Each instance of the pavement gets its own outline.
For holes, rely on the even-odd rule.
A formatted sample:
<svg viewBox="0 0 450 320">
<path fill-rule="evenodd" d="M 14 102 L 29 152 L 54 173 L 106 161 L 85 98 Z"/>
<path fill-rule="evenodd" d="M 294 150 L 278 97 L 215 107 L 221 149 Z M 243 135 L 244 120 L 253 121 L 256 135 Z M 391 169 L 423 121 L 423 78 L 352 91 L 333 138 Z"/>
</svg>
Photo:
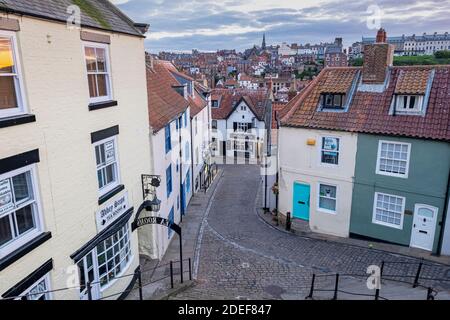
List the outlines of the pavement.
<svg viewBox="0 0 450 320">
<path fill-rule="evenodd" d="M 161 295 L 164 290 L 170 292 L 163 297 L 169 299 L 304 299 L 309 294 L 313 274 L 317 275 L 315 287 L 326 291 L 315 291 L 312 299 L 328 299 L 332 297 L 335 283 L 335 274 L 340 273 L 338 299 L 373 299 L 375 291 L 367 289 L 367 268 L 372 265 L 380 266 L 381 261 L 389 261 L 384 268 L 380 296 L 387 299 L 425 299 L 427 295 L 427 288 L 432 286 L 435 299 L 450 299 L 450 265 L 427 260 L 423 263 L 419 281 L 421 288 L 412 288 L 417 269 L 422 259 L 401 254 L 340 241 L 333 239 L 323 239 L 287 232 L 271 223 L 269 215 L 265 215 L 260 207 L 262 195 L 262 182 L 259 166 L 251 164 L 222 165 L 218 176 L 207 193 L 195 195 L 182 222 L 184 258 L 191 257 L 192 276 L 194 280 L 186 282 L 180 287 L 179 280 L 175 285 L 175 291 L 170 291 L 166 282 L 162 281 L 158 289 L 149 289 L 143 294 L 147 300 Z M 179 259 L 178 239 L 175 237 L 162 261 L 154 265 L 159 267 L 147 281 L 168 273 L 167 261 Z M 152 266 L 148 264 L 144 268 Z"/>
</svg>

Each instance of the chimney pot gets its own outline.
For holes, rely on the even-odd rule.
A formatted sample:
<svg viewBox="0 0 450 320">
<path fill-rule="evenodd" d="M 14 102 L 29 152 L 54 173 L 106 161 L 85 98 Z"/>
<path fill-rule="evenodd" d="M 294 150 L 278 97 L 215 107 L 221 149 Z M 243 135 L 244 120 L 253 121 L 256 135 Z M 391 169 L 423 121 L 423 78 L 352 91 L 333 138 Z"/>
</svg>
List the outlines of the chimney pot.
<svg viewBox="0 0 450 320">
<path fill-rule="evenodd" d="M 393 62 L 394 46 L 390 44 L 386 43 L 387 38 L 386 35 L 386 31 L 382 28 L 377 32 L 376 43 L 370 44 L 364 46 L 364 58 L 362 74 L 362 79 L 363 83 L 370 84 L 383 84 L 386 78 L 386 71 L 388 67 L 392 66 Z"/>
<path fill-rule="evenodd" d="M 376 39 L 376 43 L 386 43 L 387 41 L 386 31 L 382 28 L 380 28 L 377 33 Z"/>
</svg>

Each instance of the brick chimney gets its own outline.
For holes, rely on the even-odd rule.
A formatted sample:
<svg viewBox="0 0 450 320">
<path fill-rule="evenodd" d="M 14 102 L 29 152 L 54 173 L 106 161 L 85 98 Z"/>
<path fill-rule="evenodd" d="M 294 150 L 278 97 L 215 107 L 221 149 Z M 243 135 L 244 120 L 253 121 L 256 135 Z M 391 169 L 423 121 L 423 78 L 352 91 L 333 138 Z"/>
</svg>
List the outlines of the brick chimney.
<svg viewBox="0 0 450 320">
<path fill-rule="evenodd" d="M 382 27 L 378 32 L 376 38 L 376 43 L 367 45 L 364 46 L 364 56 L 362 76 L 362 82 L 365 84 L 383 84 L 385 80 L 386 76 L 386 72 L 387 68 L 393 65 L 394 46 L 387 43 L 387 37 L 386 32 Z"/>
</svg>

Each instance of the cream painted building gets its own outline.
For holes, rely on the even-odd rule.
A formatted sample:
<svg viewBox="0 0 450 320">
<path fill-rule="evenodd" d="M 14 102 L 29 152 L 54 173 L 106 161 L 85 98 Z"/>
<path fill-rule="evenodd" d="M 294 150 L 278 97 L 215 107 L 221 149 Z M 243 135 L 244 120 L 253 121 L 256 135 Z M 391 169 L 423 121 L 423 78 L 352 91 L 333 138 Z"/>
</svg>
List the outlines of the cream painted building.
<svg viewBox="0 0 450 320">
<path fill-rule="evenodd" d="M 279 201 L 279 211 L 283 214 L 289 212 L 296 218 L 308 220 L 311 231 L 345 237 L 349 235 L 350 216 L 357 141 L 357 134 L 344 132 L 321 130 L 312 130 L 288 127 L 281 127 L 279 131 L 279 182 L 280 186 Z M 309 211 L 303 210 L 302 206 L 308 207 Z M 302 197 L 299 193 L 307 196 Z"/>
<path fill-rule="evenodd" d="M 97 16 L 93 17 L 81 10 L 81 29 L 69 29 L 66 24 L 67 1 L 54 2 L 52 15 L 38 8 L 45 8 L 47 4 L 45 0 L 4 0 L 0 6 L 7 5 L 9 14 L 0 13 L 0 256 L 0 298 L 39 299 L 88 299 L 87 282 L 92 282 L 92 298 L 118 299 L 120 295 L 108 296 L 123 291 L 132 283 L 134 270 L 139 266 L 138 233 L 131 231 L 131 222 L 136 210 L 143 201 L 141 175 L 150 173 L 149 133 L 145 69 L 143 25 L 136 25 L 108 2 L 86 1 L 97 9 Z M 72 290 L 49 291 L 76 286 Z"/>
</svg>

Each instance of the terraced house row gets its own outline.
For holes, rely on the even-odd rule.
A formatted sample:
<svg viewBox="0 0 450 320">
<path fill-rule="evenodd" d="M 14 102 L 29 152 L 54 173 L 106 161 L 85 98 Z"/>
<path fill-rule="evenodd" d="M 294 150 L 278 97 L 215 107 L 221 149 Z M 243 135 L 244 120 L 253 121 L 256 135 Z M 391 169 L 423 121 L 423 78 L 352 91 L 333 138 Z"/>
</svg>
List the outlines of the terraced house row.
<svg viewBox="0 0 450 320">
<path fill-rule="evenodd" d="M 450 66 L 422 66 L 396 67 L 392 66 L 394 48 L 386 42 L 386 31 L 379 30 L 375 44 L 366 45 L 364 49 L 364 63 L 362 67 L 327 68 L 303 91 L 292 100 L 278 117 L 280 122 L 279 143 L 279 159 L 280 211 L 284 214 L 291 212 L 294 218 L 309 221 L 309 226 L 312 231 L 344 237 L 355 237 L 376 240 L 423 249 L 435 254 L 450 254 L 450 220 L 448 216 L 450 184 Z"/>
<path fill-rule="evenodd" d="M 116 299 L 125 297 L 124 291 L 137 280 L 133 274 L 140 264 L 140 256 L 158 260 L 164 253 L 171 235 L 164 226 L 147 226 L 132 231 L 131 223 L 147 198 L 142 181 L 142 175 L 157 175 L 161 181 L 156 193 L 161 202 L 159 213 L 144 211 L 177 222 L 192 195 L 201 188 L 200 173 L 204 168 L 209 142 L 209 105 L 207 88 L 195 87 L 190 79 L 176 79 L 164 64 L 156 64 L 153 69 L 145 55 L 144 40 L 149 25 L 133 22 L 108 1 L 85 0 L 80 8 L 80 27 L 66 24 L 72 13 L 67 8 L 81 2 L 69 0 L 54 1 L 38 0 L 2 0 L 0 7 L 0 299 Z M 170 84 L 170 88 L 159 96 L 159 85 Z M 162 82 L 153 76 L 153 71 L 161 76 Z M 87 288 L 88 281 L 91 287 L 90 298 Z M 73 289 L 56 291 L 68 287 Z"/>
</svg>

